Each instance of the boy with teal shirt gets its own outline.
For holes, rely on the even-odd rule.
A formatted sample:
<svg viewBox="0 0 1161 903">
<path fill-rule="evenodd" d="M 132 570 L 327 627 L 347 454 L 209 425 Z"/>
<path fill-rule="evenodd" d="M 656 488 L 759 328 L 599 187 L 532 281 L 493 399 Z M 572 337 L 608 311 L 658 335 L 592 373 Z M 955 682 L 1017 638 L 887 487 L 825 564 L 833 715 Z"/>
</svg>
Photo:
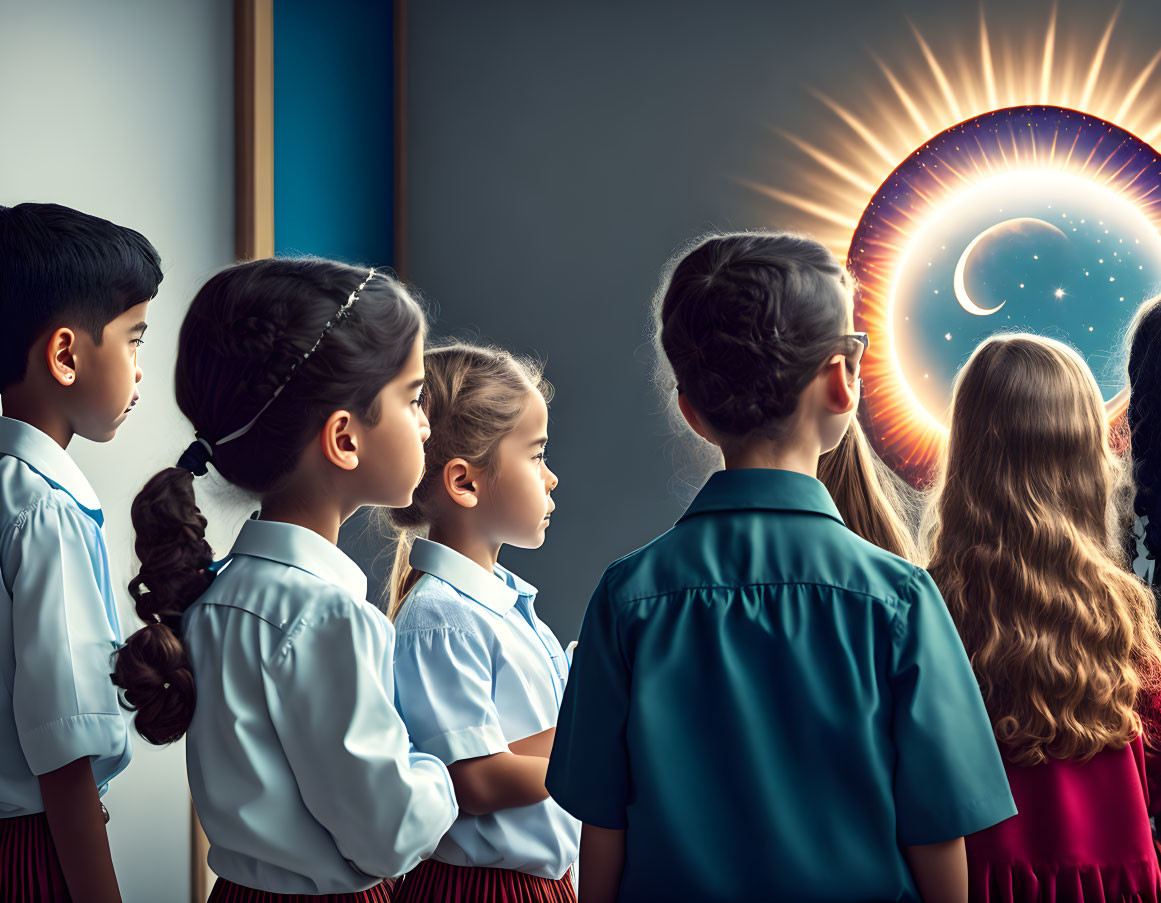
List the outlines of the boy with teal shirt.
<svg viewBox="0 0 1161 903">
<path fill-rule="evenodd" d="M 867 334 L 852 332 L 851 284 L 840 264 L 820 245 L 799 235 L 757 232 L 709 237 L 670 267 L 655 308 L 659 357 L 682 418 L 698 436 L 721 449 L 725 470 L 712 475 L 673 529 L 607 568 L 588 606 L 562 704 L 546 784 L 559 805 L 582 821 L 579 897 L 586 902 L 669 900 L 968 903 L 965 837 L 1017 814 L 992 728 L 964 648 L 937 588 L 924 570 L 849 531 L 817 473 L 819 455 L 839 444 L 858 404 Z"/>
<path fill-rule="evenodd" d="M 128 765 L 131 755 L 128 726 L 110 677 L 111 657 L 121 640 L 103 532 L 104 516 L 92 488 L 66 450 L 74 435 L 100 442 L 111 440 L 138 399 L 137 349 L 145 331 L 146 309 L 162 278 L 158 253 L 140 233 L 53 203 L 0 207 L 0 420 L 0 851 L 0 886 L 25 889 L 34 899 L 120 901 L 99 799 L 110 780 Z"/>
</svg>

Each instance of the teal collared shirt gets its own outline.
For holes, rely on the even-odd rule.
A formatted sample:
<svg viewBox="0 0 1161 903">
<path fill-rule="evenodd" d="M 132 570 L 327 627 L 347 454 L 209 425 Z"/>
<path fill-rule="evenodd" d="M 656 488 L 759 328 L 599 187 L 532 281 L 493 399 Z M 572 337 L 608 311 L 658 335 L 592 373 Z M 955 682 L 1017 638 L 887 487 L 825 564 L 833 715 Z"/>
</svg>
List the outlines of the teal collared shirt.
<svg viewBox="0 0 1161 903">
<path fill-rule="evenodd" d="M 122 643 L 103 532 L 103 514 L 95 493 L 76 463 L 50 436 L 23 422 L 0 416 L 0 681 L 0 819 L 44 811 L 37 777 L 85 756 L 89 757 L 97 784 L 103 794 L 109 781 L 129 764 L 132 753 L 128 724 L 110 677 L 113 654 Z"/>
<path fill-rule="evenodd" d="M 433 850 L 458 813 L 449 776 L 439 759 L 414 750 L 394 705 L 394 629 L 384 615 L 365 600 L 366 578 L 358 566 L 333 544 L 307 528 L 252 519 L 244 524 L 229 556 L 209 588 L 185 614 L 183 626 L 198 695 L 186 747 L 189 782 L 195 805 L 210 844 L 209 865 L 216 874 L 243 886 L 274 893 L 316 895 L 354 893 L 409 870 Z"/>
<path fill-rule="evenodd" d="M 586 823 L 627 832 L 620 899 L 805 900 L 920 900 L 900 847 L 945 841 L 986 828 L 1016 813 L 991 726 L 961 642 L 939 592 L 925 571 L 857 537 L 844 524 L 824 486 L 813 478 L 785 470 L 755 469 L 715 473 L 674 528 L 607 569 L 588 606 L 560 716 L 547 784 L 560 805 Z"/>
<path fill-rule="evenodd" d="M 436 755 L 447 765 L 459 760 L 509 751 L 508 743 L 554 728 L 568 673 L 568 661 L 555 635 L 535 613 L 536 588 L 498 564 L 492 574 L 447 546 L 418 538 L 410 554 L 410 565 L 424 574 L 409 593 L 395 623 L 397 638 L 395 671 L 397 704 L 417 748 Z M 550 798 L 536 804 L 475 816 L 462 812 L 433 855 L 436 860 L 458 866 L 508 869 L 559 880 L 578 857 L 580 823 Z"/>
</svg>

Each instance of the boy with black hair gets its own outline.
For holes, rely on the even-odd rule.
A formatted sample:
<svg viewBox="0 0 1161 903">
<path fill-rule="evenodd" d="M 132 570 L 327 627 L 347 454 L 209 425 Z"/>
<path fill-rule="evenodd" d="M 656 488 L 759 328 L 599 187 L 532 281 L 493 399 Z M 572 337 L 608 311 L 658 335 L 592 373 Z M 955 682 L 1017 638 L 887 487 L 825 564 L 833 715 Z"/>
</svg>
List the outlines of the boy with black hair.
<svg viewBox="0 0 1161 903">
<path fill-rule="evenodd" d="M 137 351 L 146 328 L 146 309 L 162 278 L 158 254 L 146 238 L 132 230 L 54 203 L 0 207 L 0 556 L 0 886 L 20 899 L 120 902 L 104 824 L 109 815 L 99 800 L 108 783 L 132 757 L 128 729 L 110 678 L 111 656 L 121 641 L 99 503 L 89 483 L 65 449 L 75 434 L 99 443 L 112 439 L 138 398 Z"/>
</svg>

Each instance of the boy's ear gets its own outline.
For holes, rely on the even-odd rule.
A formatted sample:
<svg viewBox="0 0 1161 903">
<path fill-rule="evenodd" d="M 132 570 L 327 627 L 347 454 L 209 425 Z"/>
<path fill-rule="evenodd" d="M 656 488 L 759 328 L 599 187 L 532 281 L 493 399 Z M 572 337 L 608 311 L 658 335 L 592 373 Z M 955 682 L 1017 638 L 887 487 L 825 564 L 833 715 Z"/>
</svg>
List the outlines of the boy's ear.
<svg viewBox="0 0 1161 903">
<path fill-rule="evenodd" d="M 689 426 L 697 435 L 714 445 L 720 445 L 719 441 L 714 436 L 708 426 L 684 393 L 678 393 L 678 400 L 679 410 Z"/>
<path fill-rule="evenodd" d="M 359 465 L 357 435 L 353 427 L 354 419 L 350 412 L 345 410 L 337 410 L 329 416 L 320 433 L 319 437 L 324 457 L 342 470 L 354 471 Z"/>
<path fill-rule="evenodd" d="M 473 508 L 479 504 L 480 496 L 481 475 L 478 469 L 462 458 L 453 458 L 443 467 L 443 485 L 450 498 L 458 505 L 467 508 Z"/>
<path fill-rule="evenodd" d="M 70 328 L 60 327 L 51 333 L 45 347 L 46 361 L 52 378 L 61 385 L 68 386 L 74 384 L 76 377 L 76 335 Z"/>
<path fill-rule="evenodd" d="M 834 414 L 845 414 L 851 412 L 857 404 L 856 379 L 848 375 L 845 357 L 841 355 L 834 355 L 824 367 L 822 377 L 824 381 L 824 396 L 827 409 Z"/>
</svg>

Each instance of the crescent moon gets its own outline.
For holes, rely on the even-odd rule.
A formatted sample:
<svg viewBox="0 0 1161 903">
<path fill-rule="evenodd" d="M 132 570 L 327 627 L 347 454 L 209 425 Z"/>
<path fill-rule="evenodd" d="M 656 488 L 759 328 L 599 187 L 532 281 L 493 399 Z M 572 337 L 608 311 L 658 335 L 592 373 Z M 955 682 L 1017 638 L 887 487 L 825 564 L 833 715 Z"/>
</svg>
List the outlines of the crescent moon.
<svg viewBox="0 0 1161 903">
<path fill-rule="evenodd" d="M 955 268 L 953 279 L 954 294 L 959 304 L 966 312 L 978 316 L 987 316 L 996 313 L 1005 305 L 1006 301 L 991 309 L 980 308 L 970 297 L 966 289 L 965 280 L 966 267 L 973 251 L 981 241 L 999 230 L 1022 232 L 1033 226 L 1042 226 L 1057 233 L 1067 241 L 1067 237 L 1063 231 L 1053 224 L 1037 218 L 1026 217 L 1004 221 L 989 228 L 975 237 L 964 250 Z"/>
</svg>

